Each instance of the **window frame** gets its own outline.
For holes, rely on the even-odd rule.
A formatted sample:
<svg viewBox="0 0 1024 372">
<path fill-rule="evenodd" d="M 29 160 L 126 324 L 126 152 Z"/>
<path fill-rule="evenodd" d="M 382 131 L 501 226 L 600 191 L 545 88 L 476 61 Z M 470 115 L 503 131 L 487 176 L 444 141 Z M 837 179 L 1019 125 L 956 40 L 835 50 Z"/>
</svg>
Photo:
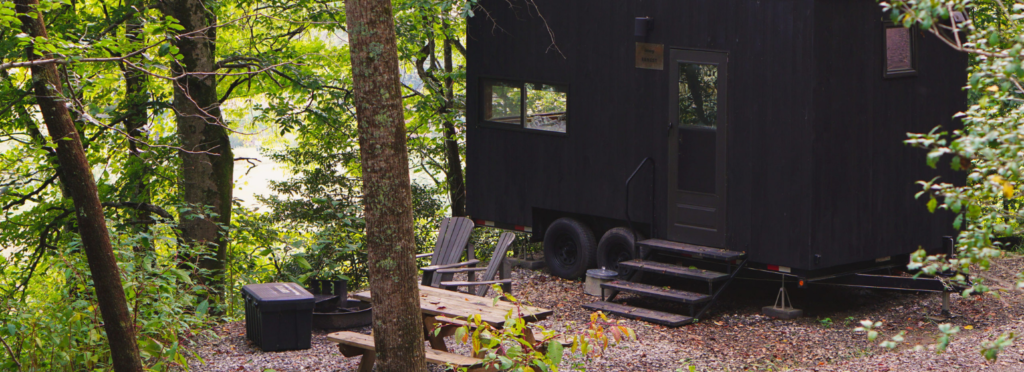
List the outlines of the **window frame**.
<svg viewBox="0 0 1024 372">
<path fill-rule="evenodd" d="M 883 21 L 882 25 L 881 40 L 881 61 L 882 77 L 885 79 L 891 79 L 917 76 L 919 70 L 918 59 L 918 36 L 916 31 L 916 27 L 905 28 L 890 21 Z M 894 28 L 906 29 L 909 35 L 910 49 L 910 68 L 897 70 L 889 70 L 888 65 L 888 42 L 887 31 Z"/>
<path fill-rule="evenodd" d="M 572 87 L 569 83 L 535 79 L 514 79 L 502 77 L 481 76 L 477 79 L 479 92 L 478 98 L 481 100 L 478 104 L 478 122 L 480 126 L 522 132 L 559 136 L 568 136 L 570 132 L 569 115 L 571 91 Z M 565 132 L 561 132 L 538 129 L 526 128 L 525 123 L 527 116 L 527 109 L 526 104 L 528 95 L 527 84 L 562 86 L 566 87 L 566 103 L 565 107 L 566 117 L 566 121 Z M 484 118 L 483 100 L 488 98 L 483 97 L 483 85 L 489 82 L 498 82 L 518 86 L 522 92 L 520 98 L 520 119 L 518 124 L 514 124 L 488 120 Z"/>
</svg>

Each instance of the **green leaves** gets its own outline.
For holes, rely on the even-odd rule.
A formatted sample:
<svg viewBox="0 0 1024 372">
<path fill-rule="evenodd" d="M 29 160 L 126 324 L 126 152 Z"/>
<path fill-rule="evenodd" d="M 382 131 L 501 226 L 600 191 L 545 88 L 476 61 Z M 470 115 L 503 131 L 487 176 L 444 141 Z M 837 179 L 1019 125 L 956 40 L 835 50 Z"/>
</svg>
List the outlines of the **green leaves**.
<svg viewBox="0 0 1024 372">
<path fill-rule="evenodd" d="M 21 24 L 20 20 L 17 18 L 13 2 L 2 2 L 0 5 L 0 28 L 20 28 Z"/>
<path fill-rule="evenodd" d="M 170 268 L 166 271 L 171 274 L 179 280 L 190 285 L 194 284 L 189 274 L 183 270 L 176 268 Z"/>
<path fill-rule="evenodd" d="M 304 257 L 300 256 L 293 256 L 293 258 L 294 262 L 298 264 L 302 269 L 306 270 L 310 270 L 313 268 L 310 264 Z"/>
<path fill-rule="evenodd" d="M 548 342 L 547 352 L 546 354 L 547 358 L 551 361 L 553 365 L 557 366 L 561 363 L 563 351 L 563 347 L 560 342 L 558 342 L 553 340 Z"/>
<path fill-rule="evenodd" d="M 938 326 L 938 328 L 941 334 L 937 340 L 936 347 L 936 352 L 941 353 L 945 351 L 949 344 L 952 340 L 952 336 L 959 332 L 959 327 L 957 327 L 947 323 L 943 323 Z"/>
<path fill-rule="evenodd" d="M 1000 335 L 996 340 L 983 342 L 979 351 L 986 360 L 990 361 L 994 361 L 997 359 L 999 352 L 1012 345 L 1016 337 L 1016 333 L 1012 332 L 1011 333 Z"/>
<path fill-rule="evenodd" d="M 204 300 L 197 306 L 195 311 L 197 315 L 204 316 L 207 312 L 209 308 L 209 304 L 208 300 Z"/>
</svg>

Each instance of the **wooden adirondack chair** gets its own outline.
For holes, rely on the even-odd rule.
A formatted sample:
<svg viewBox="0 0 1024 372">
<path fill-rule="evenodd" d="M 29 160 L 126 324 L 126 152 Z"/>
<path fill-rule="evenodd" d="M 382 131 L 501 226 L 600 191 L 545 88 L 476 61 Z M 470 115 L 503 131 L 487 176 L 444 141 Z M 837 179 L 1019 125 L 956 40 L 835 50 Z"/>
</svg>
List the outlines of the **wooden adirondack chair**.
<svg viewBox="0 0 1024 372">
<path fill-rule="evenodd" d="M 466 262 L 450 265 L 452 268 L 438 269 L 437 274 L 451 274 L 464 272 L 469 273 L 474 273 L 480 271 L 485 272 L 479 281 L 440 281 L 440 288 L 448 289 L 462 287 L 469 287 L 469 292 L 480 296 L 484 296 L 491 285 L 500 283 L 506 293 L 511 293 L 511 286 L 512 280 L 510 275 L 511 267 L 510 263 L 506 260 L 506 253 L 509 247 L 515 238 L 515 234 L 511 232 L 506 232 L 501 235 L 495 248 L 490 262 L 486 268 L 467 267 L 459 268 L 453 268 L 467 266 L 480 262 L 477 260 L 470 260 Z M 499 275 L 499 279 L 494 280 L 495 275 Z"/>
<path fill-rule="evenodd" d="M 434 252 L 425 254 L 417 255 L 417 259 L 432 256 L 430 266 L 420 268 L 423 272 L 422 285 L 437 287 L 442 280 L 451 280 L 453 274 L 435 275 L 436 270 L 460 266 L 451 266 L 457 264 L 467 247 L 470 235 L 475 224 L 470 219 L 463 217 L 452 217 L 443 219 L 440 224 Z M 473 260 L 471 254 L 467 254 L 468 262 L 479 263 L 479 260 Z"/>
</svg>

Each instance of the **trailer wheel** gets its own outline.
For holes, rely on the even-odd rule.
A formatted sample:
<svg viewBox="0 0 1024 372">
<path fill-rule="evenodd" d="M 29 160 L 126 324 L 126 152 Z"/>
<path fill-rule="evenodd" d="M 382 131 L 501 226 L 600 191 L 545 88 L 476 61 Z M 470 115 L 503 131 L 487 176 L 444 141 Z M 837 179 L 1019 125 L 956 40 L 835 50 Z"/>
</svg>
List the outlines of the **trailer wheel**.
<svg viewBox="0 0 1024 372">
<path fill-rule="evenodd" d="M 575 279 L 584 275 L 586 270 L 596 264 L 595 254 L 596 246 L 594 235 L 591 229 L 576 219 L 565 217 L 556 220 L 548 226 L 544 236 L 544 257 L 550 272 L 556 276 L 567 279 Z"/>
<path fill-rule="evenodd" d="M 617 227 L 607 231 L 602 237 L 598 244 L 597 253 L 597 266 L 618 272 L 620 278 L 628 278 L 633 274 L 634 270 L 619 267 L 617 263 L 634 259 L 633 250 L 635 243 L 633 233 L 629 228 L 623 227 Z M 637 233 L 636 239 L 643 240 L 644 238 L 641 234 Z M 637 250 L 637 254 L 642 253 Z"/>
</svg>

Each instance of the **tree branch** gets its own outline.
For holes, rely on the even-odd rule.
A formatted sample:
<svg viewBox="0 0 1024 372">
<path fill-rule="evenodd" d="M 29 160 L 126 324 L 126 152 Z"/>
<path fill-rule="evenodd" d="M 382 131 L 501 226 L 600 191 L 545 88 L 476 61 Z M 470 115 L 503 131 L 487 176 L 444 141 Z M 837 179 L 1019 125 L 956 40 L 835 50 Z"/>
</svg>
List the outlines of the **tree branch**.
<svg viewBox="0 0 1024 372">
<path fill-rule="evenodd" d="M 426 96 L 422 93 L 411 87 L 405 83 L 403 81 L 402 86 L 405 88 L 409 90 L 414 94 L 412 95 L 417 95 L 421 97 L 425 97 Z M 407 97 L 402 97 L 405 98 Z"/>
<path fill-rule="evenodd" d="M 35 190 L 25 195 L 23 195 L 17 200 L 7 204 L 2 208 L 0 210 L 7 210 L 12 207 L 17 205 L 21 205 L 36 195 L 40 193 L 50 185 L 57 179 L 59 173 L 59 169 L 56 173 L 46 180 Z"/>
<path fill-rule="evenodd" d="M 465 47 L 463 46 L 458 38 L 451 38 L 449 39 L 455 47 L 464 58 L 467 58 L 467 52 Z"/>
<path fill-rule="evenodd" d="M 255 62 L 260 63 L 264 62 L 260 59 L 255 57 L 237 56 L 229 57 L 215 63 L 215 69 L 228 68 L 234 67 L 233 63 L 238 62 Z M 239 67 L 250 66 L 253 64 L 240 64 Z"/>
<path fill-rule="evenodd" d="M 126 202 L 103 202 L 101 206 L 115 208 L 129 208 L 152 213 L 173 221 L 174 217 L 164 209 L 155 205 L 146 203 Z"/>
</svg>

